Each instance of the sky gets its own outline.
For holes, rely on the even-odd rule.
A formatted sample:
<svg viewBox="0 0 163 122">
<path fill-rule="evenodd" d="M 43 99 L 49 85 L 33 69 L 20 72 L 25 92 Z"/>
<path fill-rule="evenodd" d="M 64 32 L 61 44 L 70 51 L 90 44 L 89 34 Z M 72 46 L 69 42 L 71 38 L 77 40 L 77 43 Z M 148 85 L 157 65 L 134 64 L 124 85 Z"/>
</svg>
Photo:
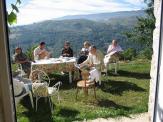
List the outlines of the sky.
<svg viewBox="0 0 163 122">
<path fill-rule="evenodd" d="M 70 15 L 76 15 L 89 14 L 104 13 L 108 12 L 127 11 L 144 9 L 146 6 L 143 1 L 144 0 L 21 0 L 22 3 L 19 5 L 18 6 L 20 12 L 17 15 L 17 24 L 15 25 L 23 25 L 30 24 L 46 20 L 49 20 L 65 16 Z M 7 11 L 9 12 L 11 11 L 11 7 L 10 4 L 16 2 L 16 0 L 6 0 L 7 7 Z"/>
</svg>

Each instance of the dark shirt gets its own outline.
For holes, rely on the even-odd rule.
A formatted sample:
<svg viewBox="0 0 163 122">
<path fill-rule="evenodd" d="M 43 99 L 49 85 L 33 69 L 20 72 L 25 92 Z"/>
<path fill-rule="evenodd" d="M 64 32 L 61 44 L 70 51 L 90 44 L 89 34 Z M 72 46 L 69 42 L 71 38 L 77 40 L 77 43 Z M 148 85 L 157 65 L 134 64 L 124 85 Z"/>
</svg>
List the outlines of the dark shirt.
<svg viewBox="0 0 163 122">
<path fill-rule="evenodd" d="M 68 49 L 64 48 L 62 50 L 62 56 L 65 57 L 73 57 L 73 50 L 69 47 Z"/>
<path fill-rule="evenodd" d="M 19 53 L 21 54 L 15 54 L 14 57 L 14 62 L 25 61 L 28 59 L 26 55 L 23 53 Z M 26 73 L 28 69 L 29 70 L 31 66 L 31 63 L 29 62 L 23 62 L 25 63 L 21 63 L 22 68 Z"/>
</svg>

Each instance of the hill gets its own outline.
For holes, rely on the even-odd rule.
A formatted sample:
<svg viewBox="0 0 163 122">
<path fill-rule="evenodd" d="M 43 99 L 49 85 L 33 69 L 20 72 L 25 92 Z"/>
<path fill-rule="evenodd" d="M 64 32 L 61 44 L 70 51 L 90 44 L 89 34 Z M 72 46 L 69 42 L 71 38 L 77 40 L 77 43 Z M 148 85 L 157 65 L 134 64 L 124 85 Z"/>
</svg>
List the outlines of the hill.
<svg viewBox="0 0 163 122">
<path fill-rule="evenodd" d="M 91 43 L 95 45 L 105 53 L 109 42 L 110 43 L 112 39 L 117 39 L 122 47 L 125 48 L 130 47 L 136 45 L 128 45 L 127 40 L 124 34 L 122 34 L 126 31 L 130 31 L 133 28 L 137 21 L 137 16 L 132 16 L 132 13 L 136 13 L 131 11 L 131 15 L 127 12 L 125 17 L 120 16 L 118 17 L 112 16 L 109 20 L 103 19 L 99 21 L 95 21 L 86 19 L 76 19 L 54 20 L 50 20 L 38 23 L 33 23 L 35 24 L 20 26 L 10 28 L 11 32 L 9 37 L 10 39 L 10 46 L 11 52 L 17 46 L 22 46 L 24 51 L 25 50 L 30 47 L 37 44 L 41 41 L 45 41 L 49 50 L 53 53 L 53 56 L 59 56 L 65 40 L 71 41 L 70 42 L 75 53 L 77 56 L 77 54 L 81 48 L 83 43 L 85 40 L 89 40 Z M 142 11 L 137 11 L 140 12 Z"/>
<path fill-rule="evenodd" d="M 112 18 L 118 18 L 116 19 L 120 18 L 133 17 L 137 16 L 141 17 L 139 16 L 144 16 L 145 14 L 146 13 L 142 10 L 139 10 L 135 11 L 122 11 L 118 12 L 104 13 L 94 14 L 82 15 L 78 15 L 66 16 L 56 19 L 59 20 L 65 20 L 80 19 L 84 19 L 96 21 L 102 21 L 100 20 L 104 21 L 107 21 Z"/>
</svg>

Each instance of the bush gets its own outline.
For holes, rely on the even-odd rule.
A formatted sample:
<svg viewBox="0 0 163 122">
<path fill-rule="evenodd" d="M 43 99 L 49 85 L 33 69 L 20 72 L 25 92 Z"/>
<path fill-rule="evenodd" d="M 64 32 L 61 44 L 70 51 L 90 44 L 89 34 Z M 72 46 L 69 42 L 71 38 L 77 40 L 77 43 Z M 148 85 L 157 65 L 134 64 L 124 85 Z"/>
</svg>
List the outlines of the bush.
<svg viewBox="0 0 163 122">
<path fill-rule="evenodd" d="M 123 59 L 126 60 L 131 60 L 136 57 L 136 50 L 133 48 L 128 48 L 127 50 L 123 51 L 122 56 Z"/>
<path fill-rule="evenodd" d="M 138 54 L 137 58 L 142 58 L 140 59 L 144 58 L 142 59 L 147 59 L 151 60 L 152 56 L 152 52 L 153 53 L 151 48 L 145 48 L 144 50 L 140 51 L 139 56 Z"/>
</svg>

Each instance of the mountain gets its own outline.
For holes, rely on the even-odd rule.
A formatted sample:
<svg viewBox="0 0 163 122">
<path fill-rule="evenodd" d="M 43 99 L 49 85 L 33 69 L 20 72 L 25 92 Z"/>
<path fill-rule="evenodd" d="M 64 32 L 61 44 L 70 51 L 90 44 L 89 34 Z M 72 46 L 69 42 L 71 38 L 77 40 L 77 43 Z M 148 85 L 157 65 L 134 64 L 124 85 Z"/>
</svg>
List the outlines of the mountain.
<svg viewBox="0 0 163 122">
<path fill-rule="evenodd" d="M 80 19 L 84 19 L 96 21 L 102 21 L 100 20 L 105 21 L 106 21 L 112 18 L 118 18 L 116 19 L 120 18 L 133 17 L 138 16 L 140 17 L 145 15 L 145 12 L 142 10 L 138 10 L 136 11 L 122 11 L 118 12 L 106 13 L 93 14 L 83 15 L 78 15 L 66 16 L 59 18 L 56 19 L 59 20 L 65 20 Z"/>
<path fill-rule="evenodd" d="M 22 47 L 24 51 L 30 47 L 35 46 L 33 45 L 38 45 L 40 41 L 45 41 L 49 50 L 52 52 L 53 56 L 59 56 L 65 40 L 71 41 L 70 42 L 74 51 L 75 55 L 77 55 L 81 48 L 85 40 L 88 40 L 98 48 L 104 52 L 106 52 L 108 45 L 112 40 L 113 39 L 117 39 L 120 44 L 124 49 L 128 47 L 135 46 L 134 44 L 128 44 L 126 36 L 122 33 L 129 31 L 133 28 L 137 21 L 137 16 L 133 16 L 135 12 L 131 11 L 131 15 L 130 16 L 130 12 L 128 12 L 122 16 L 112 16 L 109 20 L 103 19 L 99 21 L 95 21 L 86 19 L 70 19 L 54 20 L 50 20 L 38 23 L 33 23 L 35 24 L 21 26 L 13 27 L 10 30 L 10 36 L 9 34 L 10 42 L 10 47 L 11 53 L 13 53 L 13 49 L 17 46 L 21 46 Z M 142 14 L 142 11 L 138 11 L 138 13 Z M 103 15 L 103 18 L 104 17 L 103 13 L 98 15 Z M 111 13 L 107 14 L 111 16 Z M 124 12 L 119 12 L 122 13 L 126 13 Z"/>
</svg>

